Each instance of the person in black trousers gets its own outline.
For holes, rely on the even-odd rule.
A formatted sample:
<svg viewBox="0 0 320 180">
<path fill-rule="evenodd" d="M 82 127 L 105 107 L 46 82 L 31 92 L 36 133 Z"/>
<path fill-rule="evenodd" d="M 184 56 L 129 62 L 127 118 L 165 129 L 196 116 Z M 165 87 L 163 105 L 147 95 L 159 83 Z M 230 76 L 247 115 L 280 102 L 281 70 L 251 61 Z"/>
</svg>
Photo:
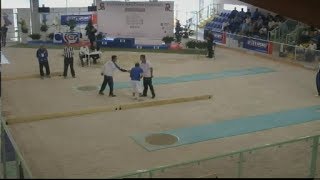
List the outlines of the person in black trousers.
<svg viewBox="0 0 320 180">
<path fill-rule="evenodd" d="M 5 26 L 4 24 L 2 28 L 1 26 L 1 46 L 5 47 L 6 45 L 6 41 L 7 33 L 8 29 L 6 23 Z"/>
<path fill-rule="evenodd" d="M 38 59 L 39 64 L 40 72 L 41 79 L 44 79 L 44 75 L 43 68 L 44 66 L 46 70 L 46 75 L 49 79 L 50 77 L 50 70 L 48 60 L 48 52 L 46 48 L 45 49 L 43 45 L 42 44 L 38 50 L 37 49 L 36 56 Z"/>
<path fill-rule="evenodd" d="M 152 82 L 153 74 L 153 69 L 152 64 L 148 61 L 146 59 L 145 55 L 140 55 L 140 58 L 141 62 L 140 66 L 143 70 L 143 84 L 144 88 L 143 92 L 142 97 L 146 97 L 147 95 L 148 88 L 149 86 L 152 96 L 152 98 L 155 98 L 155 94 L 154 89 Z"/>
<path fill-rule="evenodd" d="M 102 45 L 103 35 L 101 32 L 99 32 L 96 38 L 96 50 L 99 51 Z"/>
<path fill-rule="evenodd" d="M 74 59 L 73 56 L 74 54 L 73 47 L 71 47 L 69 42 L 67 42 L 66 47 L 64 49 L 64 71 L 63 75 L 65 79 L 67 76 L 68 66 L 70 66 L 72 77 L 75 78 L 75 72 L 73 67 L 73 63 Z"/>
<path fill-rule="evenodd" d="M 107 84 L 109 85 L 109 89 L 110 89 L 109 93 L 109 97 L 114 97 L 117 95 L 114 95 L 113 90 L 113 86 L 114 84 L 113 79 L 113 75 L 116 70 L 119 70 L 123 72 L 128 72 L 130 71 L 121 68 L 116 64 L 117 58 L 117 56 L 112 54 L 111 61 L 107 61 L 103 66 L 101 73 L 102 76 L 104 76 L 104 79 L 99 92 L 100 95 L 104 95 L 103 91 L 105 90 Z"/>
<path fill-rule="evenodd" d="M 213 46 L 213 35 L 211 31 L 209 31 L 208 34 L 207 39 L 206 37 L 207 40 L 208 57 L 207 55 L 208 58 L 213 58 L 213 48 L 212 50 Z"/>
</svg>

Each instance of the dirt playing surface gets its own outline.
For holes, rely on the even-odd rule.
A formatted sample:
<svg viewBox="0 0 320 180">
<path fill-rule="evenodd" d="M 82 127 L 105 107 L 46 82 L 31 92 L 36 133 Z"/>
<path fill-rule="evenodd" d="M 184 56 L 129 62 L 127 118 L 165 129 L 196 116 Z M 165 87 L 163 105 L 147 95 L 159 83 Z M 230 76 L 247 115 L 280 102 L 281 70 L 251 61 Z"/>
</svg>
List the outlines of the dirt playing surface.
<svg viewBox="0 0 320 180">
<path fill-rule="evenodd" d="M 28 123 L 23 123 L 10 125 L 12 133 L 33 174 L 37 178 L 105 178 L 134 171 L 217 155 L 250 147 L 284 141 L 304 136 L 320 134 L 320 121 L 313 122 L 278 128 L 243 135 L 224 138 L 149 152 L 134 142 L 130 136 L 141 133 L 156 132 L 214 122 L 219 122 L 231 119 L 269 113 L 310 106 L 319 105 L 320 98 L 316 96 L 315 78 L 316 72 L 231 50 L 216 48 L 216 60 L 210 60 L 200 55 L 190 55 L 155 53 L 144 53 L 154 66 L 154 77 L 172 77 L 191 74 L 220 72 L 226 70 L 241 69 L 253 67 L 267 67 L 276 70 L 276 72 L 254 75 L 242 76 L 155 86 L 156 100 L 181 97 L 187 97 L 208 94 L 214 95 L 212 100 L 200 101 L 143 108 L 114 112 L 108 112 L 74 117 L 53 119 Z M 100 74 L 101 65 L 114 54 L 118 55 L 119 65 L 126 69 L 130 69 L 138 60 L 141 53 L 131 52 L 115 52 L 105 51 L 103 55 L 103 59 L 96 65 L 81 67 L 78 57 L 75 57 L 75 69 L 77 78 L 72 78 L 69 71 L 68 78 L 64 79 L 60 76 L 55 76 L 49 79 L 40 80 L 41 77 L 3 81 L 2 86 L 3 90 L 2 95 L 3 110 L 8 117 L 25 116 L 72 111 L 102 106 L 136 102 L 132 97 L 131 89 L 115 89 L 116 98 L 98 95 L 98 90 L 89 89 L 101 85 L 103 78 Z M 243 175 L 249 177 L 302 177 L 308 175 L 310 151 L 310 142 L 303 142 L 278 148 L 271 148 L 251 154 L 246 154 Z M 216 177 L 235 177 L 238 157 L 231 157 L 195 166 L 176 168 L 166 174 L 154 174 L 158 177 Z M 6 48 L 3 52 L 12 64 L 2 66 L 2 77 L 8 77 L 29 76 L 39 74 L 39 68 L 35 55 L 36 49 L 25 48 Z M 63 68 L 62 49 L 49 49 L 49 64 L 52 72 L 62 72 Z M 115 83 L 120 82 L 129 82 L 129 73 L 116 72 L 114 78 Z M 150 92 L 142 101 L 152 101 Z M 79 91 L 78 87 L 82 87 L 84 91 Z M 108 94 L 108 86 L 104 93 Z"/>
</svg>

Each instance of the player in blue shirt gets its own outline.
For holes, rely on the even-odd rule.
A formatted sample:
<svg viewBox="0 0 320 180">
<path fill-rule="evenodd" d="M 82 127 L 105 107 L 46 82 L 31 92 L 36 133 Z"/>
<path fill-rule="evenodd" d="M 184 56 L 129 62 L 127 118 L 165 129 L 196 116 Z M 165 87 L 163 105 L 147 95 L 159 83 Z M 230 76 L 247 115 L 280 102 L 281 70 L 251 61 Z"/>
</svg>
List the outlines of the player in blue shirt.
<svg viewBox="0 0 320 180">
<path fill-rule="evenodd" d="M 132 84 L 133 95 L 134 99 L 137 99 L 137 101 L 139 97 L 142 93 L 142 86 L 140 82 L 140 80 L 142 77 L 143 72 L 142 68 L 141 68 L 139 63 L 135 63 L 135 67 L 134 67 L 130 70 L 131 86 Z M 137 97 L 134 96 L 137 95 Z"/>
</svg>

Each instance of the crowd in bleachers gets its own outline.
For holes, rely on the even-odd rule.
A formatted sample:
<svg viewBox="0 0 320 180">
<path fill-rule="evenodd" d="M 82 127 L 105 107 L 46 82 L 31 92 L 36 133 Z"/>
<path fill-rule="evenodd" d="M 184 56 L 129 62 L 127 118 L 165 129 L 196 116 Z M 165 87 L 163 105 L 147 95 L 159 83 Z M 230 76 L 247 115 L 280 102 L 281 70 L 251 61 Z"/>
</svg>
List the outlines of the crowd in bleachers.
<svg viewBox="0 0 320 180">
<path fill-rule="evenodd" d="M 286 20 L 279 15 L 273 16 L 269 13 L 266 15 L 260 12 L 258 8 L 252 14 L 249 8 L 245 13 L 242 8 L 239 12 L 236 8 L 230 12 L 222 12 L 219 17 L 217 17 L 206 25 L 206 30 L 217 31 L 224 31 L 228 33 L 237 34 L 254 37 L 262 39 L 267 39 L 268 32 L 279 26 L 280 31 L 284 33 L 288 32 L 288 28 L 285 23 L 282 23 Z"/>
<path fill-rule="evenodd" d="M 315 50 L 320 50 L 320 30 L 315 28 L 311 26 L 312 27 L 305 28 L 299 35 L 297 44 L 302 48 L 307 48 Z"/>
</svg>

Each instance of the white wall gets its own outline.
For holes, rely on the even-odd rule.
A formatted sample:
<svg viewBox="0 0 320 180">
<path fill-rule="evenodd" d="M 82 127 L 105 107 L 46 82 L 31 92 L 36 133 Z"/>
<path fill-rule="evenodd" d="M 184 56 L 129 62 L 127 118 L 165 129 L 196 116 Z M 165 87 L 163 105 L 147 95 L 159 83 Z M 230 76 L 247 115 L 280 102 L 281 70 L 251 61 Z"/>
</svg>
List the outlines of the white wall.
<svg viewBox="0 0 320 180">
<path fill-rule="evenodd" d="M 104 3 L 105 10 L 99 10 L 101 5 L 97 4 L 98 24 L 98 31 L 106 33 L 110 36 L 117 37 L 141 37 L 148 38 L 161 39 L 165 36 L 173 36 L 174 22 L 174 13 L 173 11 L 174 5 L 173 1 L 149 2 L 126 2 L 106 1 L 100 3 Z M 165 11 L 165 3 L 169 3 L 171 7 L 170 11 Z"/>
</svg>

